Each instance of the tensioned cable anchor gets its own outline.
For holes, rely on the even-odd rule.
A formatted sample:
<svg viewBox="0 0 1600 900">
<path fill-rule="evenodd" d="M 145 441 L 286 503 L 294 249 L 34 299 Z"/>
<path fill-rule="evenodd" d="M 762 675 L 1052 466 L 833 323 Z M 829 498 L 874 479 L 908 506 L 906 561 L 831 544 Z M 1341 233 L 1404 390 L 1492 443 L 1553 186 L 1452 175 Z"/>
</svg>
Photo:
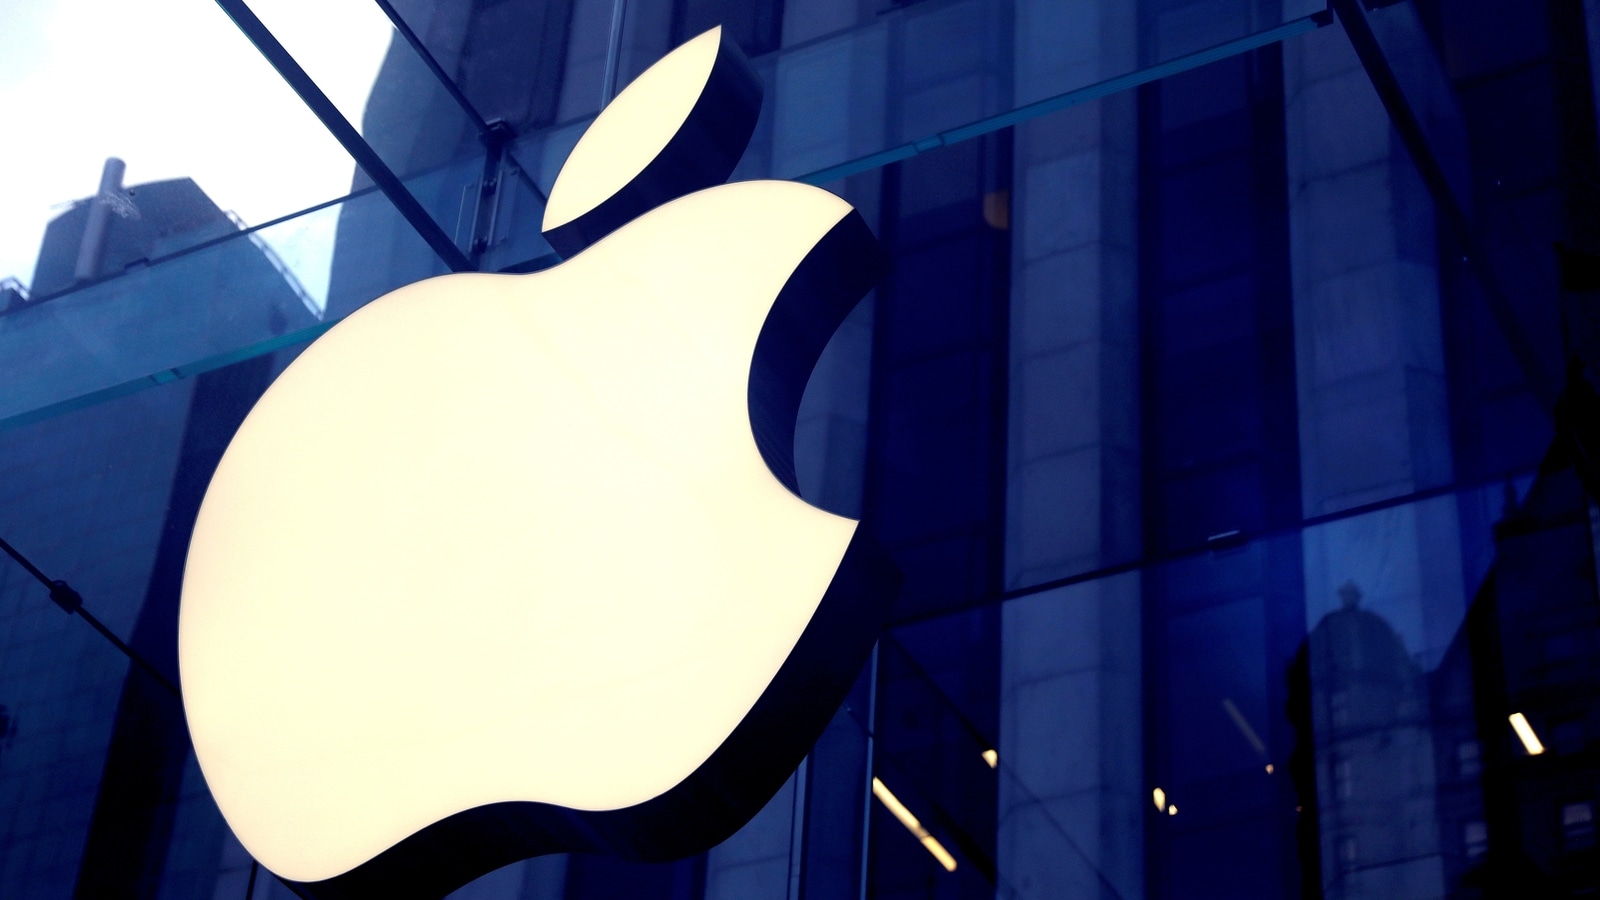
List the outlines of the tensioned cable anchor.
<svg viewBox="0 0 1600 900">
<path fill-rule="evenodd" d="M 82 596 L 64 580 L 52 580 L 5 540 L 0 538 L 0 548 L 49 590 L 50 599 L 67 614 L 80 617 L 176 697 L 182 697 L 179 688 L 153 665 L 146 660 L 84 608 Z"/>
</svg>

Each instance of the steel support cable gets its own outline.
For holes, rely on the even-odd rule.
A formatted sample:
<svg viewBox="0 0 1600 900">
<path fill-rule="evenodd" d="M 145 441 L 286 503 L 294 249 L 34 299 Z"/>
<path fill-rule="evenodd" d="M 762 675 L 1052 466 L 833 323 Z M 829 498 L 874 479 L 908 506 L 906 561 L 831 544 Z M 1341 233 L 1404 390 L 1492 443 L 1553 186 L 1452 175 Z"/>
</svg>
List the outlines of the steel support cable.
<svg viewBox="0 0 1600 900">
<path fill-rule="evenodd" d="M 1533 342 L 1526 332 L 1465 208 L 1450 183 L 1442 163 L 1366 15 L 1356 0 L 1330 0 L 1330 8 L 1336 13 L 1353 48 L 1447 228 L 1463 254 L 1463 260 L 1476 279 L 1490 313 L 1542 409 L 1549 415 L 1556 405 L 1558 391 L 1540 363 Z"/>
<path fill-rule="evenodd" d="M 350 155 L 443 262 L 454 272 L 471 271 L 473 267 L 467 256 L 451 239 L 376 152 L 243 0 L 214 0 L 218 5 Z"/>
<path fill-rule="evenodd" d="M 78 615 L 181 702 L 181 692 L 176 684 L 111 631 L 84 607 L 82 596 L 64 580 L 51 579 L 7 541 L 0 537 L 0 549 L 49 590 L 51 600 L 70 615 Z M 253 896 L 259 870 L 259 863 L 253 856 L 247 885 L 246 900 Z"/>
<path fill-rule="evenodd" d="M 117 636 L 84 607 L 82 596 L 65 581 L 50 578 L 5 540 L 0 539 L 0 548 L 49 590 L 50 599 L 67 614 L 79 616 L 137 665 L 144 670 L 175 697 L 181 698 L 181 691 L 169 678 Z"/>
</svg>

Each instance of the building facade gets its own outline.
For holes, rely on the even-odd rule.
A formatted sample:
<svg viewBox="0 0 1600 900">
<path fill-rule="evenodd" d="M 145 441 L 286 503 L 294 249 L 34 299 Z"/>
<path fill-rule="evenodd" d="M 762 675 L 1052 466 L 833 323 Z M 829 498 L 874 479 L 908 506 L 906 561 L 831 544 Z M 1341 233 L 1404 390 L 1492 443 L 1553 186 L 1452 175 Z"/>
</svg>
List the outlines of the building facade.
<svg viewBox="0 0 1600 900">
<path fill-rule="evenodd" d="M 0 312 L 0 536 L 49 578 L 65 580 L 141 664 L 56 604 L 39 577 L 0 559 L 0 897 L 293 897 L 234 840 L 199 775 L 177 698 L 176 614 L 184 553 L 201 496 L 228 438 L 278 370 L 333 323 L 393 288 L 447 271 L 535 272 L 560 262 L 539 233 L 544 201 L 562 161 L 601 104 L 674 46 L 719 23 L 752 58 L 767 93 L 755 136 L 734 178 L 786 178 L 826 186 L 862 211 L 894 265 L 834 336 L 808 386 L 795 434 L 799 485 L 811 503 L 870 521 L 907 581 L 874 657 L 812 753 L 753 822 L 704 855 L 656 865 L 574 853 L 519 862 L 459 889 L 462 900 L 634 898 L 1444 898 L 1584 896 L 1600 890 L 1594 820 L 1600 774 L 1600 504 L 1600 134 L 1596 133 L 1600 3 L 1583 0 L 805 0 L 338 0 L 320 37 L 283 2 L 219 0 L 208 26 L 250 73 L 317 129 L 345 191 L 241 221 L 197 178 L 124 183 L 110 163 L 95 195 L 50 214 L 31 279 L 19 271 Z M 377 40 L 382 49 L 357 92 L 340 91 L 339 47 Z M 188 22 L 150 21 L 143 41 L 184 60 Z M 882 800 L 886 789 L 954 861 L 951 869 Z M 31 85 L 66 117 L 83 98 Z M 417 729 L 448 727 L 437 710 L 417 709 Z M 56 0 L 66 14 L 94 14 L 94 0 Z M 54 201 L 83 194 L 81 171 Z"/>
</svg>

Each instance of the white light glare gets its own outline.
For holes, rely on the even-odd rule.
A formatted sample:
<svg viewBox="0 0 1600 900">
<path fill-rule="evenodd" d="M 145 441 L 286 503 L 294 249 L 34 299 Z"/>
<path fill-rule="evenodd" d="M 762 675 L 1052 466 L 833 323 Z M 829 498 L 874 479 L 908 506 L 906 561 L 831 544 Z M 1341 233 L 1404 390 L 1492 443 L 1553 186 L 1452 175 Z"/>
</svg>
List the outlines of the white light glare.
<svg viewBox="0 0 1600 900">
<path fill-rule="evenodd" d="M 1174 805 L 1169 805 L 1167 808 L 1167 812 L 1169 816 L 1175 816 L 1178 812 L 1178 808 Z"/>
<path fill-rule="evenodd" d="M 1510 723 L 1529 755 L 1538 755 L 1545 752 L 1545 748 L 1522 712 L 1515 712 L 1509 716 Z"/>
<path fill-rule="evenodd" d="M 1158 811 L 1164 811 L 1167 805 L 1166 800 L 1166 795 L 1163 789 L 1159 787 L 1155 787 L 1152 792 L 1152 798 L 1154 805 Z"/>
<path fill-rule="evenodd" d="M 989 749 L 982 752 L 982 757 L 991 769 L 997 768 L 998 760 L 998 752 L 993 749 Z"/>
<path fill-rule="evenodd" d="M 957 866 L 957 861 L 920 823 L 883 783 L 880 779 L 874 777 L 872 784 L 874 796 L 905 826 L 940 863 L 949 872 L 953 872 Z"/>
</svg>

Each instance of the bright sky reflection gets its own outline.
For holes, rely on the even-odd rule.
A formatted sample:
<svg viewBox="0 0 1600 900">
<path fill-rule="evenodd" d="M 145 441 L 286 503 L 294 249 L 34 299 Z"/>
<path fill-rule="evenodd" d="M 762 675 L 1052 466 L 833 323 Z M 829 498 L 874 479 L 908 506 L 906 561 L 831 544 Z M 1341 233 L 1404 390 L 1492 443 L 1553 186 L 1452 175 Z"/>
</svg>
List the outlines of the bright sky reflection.
<svg viewBox="0 0 1600 900">
<path fill-rule="evenodd" d="M 127 163 L 127 185 L 187 175 L 220 205 L 254 225 L 349 192 L 354 163 L 215 4 L 190 0 L 142 0 L 138 4 L 99 0 L 30 0 L 0 4 L 0 105 L 10 137 L 0 145 L 0 273 L 30 283 L 45 224 L 74 200 L 94 193 L 104 158 L 117 155 Z M 312 75 L 342 110 L 361 109 L 391 38 L 385 22 L 374 26 L 371 4 L 357 0 L 258 0 L 258 13 L 296 36 L 293 51 L 320 57 Z M 302 235 L 286 227 L 264 236 L 315 296 L 325 292 L 332 236 Z"/>
</svg>

